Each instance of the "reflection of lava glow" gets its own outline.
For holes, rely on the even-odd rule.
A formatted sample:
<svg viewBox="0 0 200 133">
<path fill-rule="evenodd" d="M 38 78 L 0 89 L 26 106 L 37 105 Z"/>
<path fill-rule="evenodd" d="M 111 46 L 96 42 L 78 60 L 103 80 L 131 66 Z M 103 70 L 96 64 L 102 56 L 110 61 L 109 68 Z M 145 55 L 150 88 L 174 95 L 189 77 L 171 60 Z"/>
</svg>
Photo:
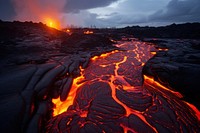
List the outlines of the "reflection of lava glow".
<svg viewBox="0 0 200 133">
<path fill-rule="evenodd" d="M 161 51 L 168 51 L 168 49 L 166 48 L 159 48 L 156 50 Z M 151 51 L 152 56 L 153 55 L 156 55 L 158 53 L 155 51 Z"/>
</svg>

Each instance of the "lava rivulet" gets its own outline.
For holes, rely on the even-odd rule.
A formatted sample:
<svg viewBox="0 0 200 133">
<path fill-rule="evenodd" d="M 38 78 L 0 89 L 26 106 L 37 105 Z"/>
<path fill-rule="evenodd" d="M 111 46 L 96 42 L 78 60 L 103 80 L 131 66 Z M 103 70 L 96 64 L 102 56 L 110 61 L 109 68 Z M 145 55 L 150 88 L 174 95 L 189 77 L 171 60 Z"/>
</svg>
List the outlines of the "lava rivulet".
<svg viewBox="0 0 200 133">
<path fill-rule="evenodd" d="M 82 73 L 83 69 L 81 68 L 80 67 L 81 72 L 81 76 L 78 77 L 73 80 L 73 83 L 69 93 L 66 100 L 63 102 L 60 100 L 60 97 L 56 99 L 52 99 L 52 101 L 56 106 L 54 109 L 53 117 L 54 116 L 58 115 L 66 111 L 71 104 L 72 106 L 75 96 L 76 96 L 76 92 L 78 87 L 81 86 L 81 83 L 78 83 L 85 78 L 83 77 Z"/>
<path fill-rule="evenodd" d="M 152 46 L 140 41 L 134 40 L 127 42 L 122 42 L 116 45 L 118 47 L 123 50 L 118 50 L 97 56 L 93 57 L 88 67 L 81 72 L 81 76 L 75 79 L 66 101 L 60 103 L 59 99 L 53 100 L 53 103 L 57 106 L 54 110 L 54 117 L 49 122 L 47 126 L 47 131 L 50 132 L 198 132 L 200 131 L 199 127 L 200 123 L 195 113 L 189 105 L 179 99 L 183 96 L 179 93 L 171 90 L 158 83 L 146 75 L 142 76 L 142 68 L 145 62 L 147 62 L 153 55 L 150 51 L 157 51 Z M 142 82 L 144 78 L 144 83 Z"/>
</svg>

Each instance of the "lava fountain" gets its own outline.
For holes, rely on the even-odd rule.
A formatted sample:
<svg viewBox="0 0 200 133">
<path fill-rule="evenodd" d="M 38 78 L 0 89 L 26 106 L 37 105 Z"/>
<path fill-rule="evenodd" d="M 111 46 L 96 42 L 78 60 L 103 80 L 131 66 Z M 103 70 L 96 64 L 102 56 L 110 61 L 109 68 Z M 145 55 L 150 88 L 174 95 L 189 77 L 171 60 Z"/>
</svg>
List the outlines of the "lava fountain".
<svg viewBox="0 0 200 133">
<path fill-rule="evenodd" d="M 172 91 L 164 86 L 156 82 L 152 78 L 142 74 L 142 68 L 145 62 L 146 62 L 154 55 L 150 52 L 157 50 L 153 47 L 135 39 L 129 42 L 121 42 L 116 46 L 123 50 L 119 51 L 118 50 L 103 54 L 92 58 L 87 68 L 81 71 L 81 76 L 75 79 L 67 98 L 65 101 L 61 101 L 60 98 L 51 100 L 55 105 L 54 112 L 54 116 L 47 125 L 47 132 L 123 132 L 151 132 L 155 133 L 160 132 L 199 132 L 200 121 L 198 119 L 197 114 L 190 105 L 180 99 L 183 96 L 178 92 Z"/>
</svg>

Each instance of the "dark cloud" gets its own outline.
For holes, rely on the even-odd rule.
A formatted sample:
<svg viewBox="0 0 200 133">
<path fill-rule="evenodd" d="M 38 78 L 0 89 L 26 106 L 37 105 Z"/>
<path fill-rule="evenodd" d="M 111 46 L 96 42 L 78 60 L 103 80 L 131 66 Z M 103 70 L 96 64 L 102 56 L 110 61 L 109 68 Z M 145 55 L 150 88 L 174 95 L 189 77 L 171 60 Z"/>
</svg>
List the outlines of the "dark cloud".
<svg viewBox="0 0 200 133">
<path fill-rule="evenodd" d="M 79 12 L 81 10 L 92 9 L 90 8 L 104 7 L 109 5 L 114 2 L 119 1 L 117 0 L 67 0 L 64 10 L 64 11 L 69 13 L 70 12 Z"/>
<path fill-rule="evenodd" d="M 142 24 L 147 22 L 146 16 L 140 15 L 136 16 L 138 15 L 132 15 L 118 14 L 116 13 L 111 16 L 107 18 L 97 18 L 96 17 L 97 21 L 101 22 L 102 26 L 107 27 L 124 27 L 128 25 Z"/>
<path fill-rule="evenodd" d="M 166 8 L 167 9 L 164 9 L 160 10 L 153 14 L 154 15 L 149 16 L 149 21 L 159 21 L 176 22 L 199 22 L 200 20 L 200 0 L 171 0 L 168 4 Z"/>
<path fill-rule="evenodd" d="M 0 19 L 6 20 L 10 20 L 13 19 L 16 14 L 14 9 L 14 5 L 13 7 L 11 0 L 0 0 Z"/>
</svg>

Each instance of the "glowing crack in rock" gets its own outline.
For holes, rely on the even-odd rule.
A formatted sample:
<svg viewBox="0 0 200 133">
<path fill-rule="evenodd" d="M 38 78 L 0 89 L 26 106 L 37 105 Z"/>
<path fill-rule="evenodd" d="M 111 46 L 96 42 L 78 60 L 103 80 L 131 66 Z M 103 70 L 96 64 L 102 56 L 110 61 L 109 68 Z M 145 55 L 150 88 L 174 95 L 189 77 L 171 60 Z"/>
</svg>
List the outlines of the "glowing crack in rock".
<svg viewBox="0 0 200 133">
<path fill-rule="evenodd" d="M 142 74 L 142 68 L 144 65 L 153 55 L 150 51 L 156 51 L 156 49 L 146 43 L 145 43 L 135 39 L 129 42 L 120 42 L 116 46 L 123 50 L 117 50 L 93 57 L 87 68 L 81 71 L 81 76 L 74 79 L 72 87 L 66 100 L 61 102 L 59 98 L 52 101 L 56 106 L 54 109 L 54 117 L 49 122 L 47 126 L 47 132 L 122 132 L 126 133 L 131 132 L 154 132 L 152 133 L 161 132 L 200 132 L 199 125 L 200 125 L 199 118 L 199 111 L 192 105 L 181 100 L 183 96 L 178 92 L 172 90 L 160 84 L 152 78 Z"/>
</svg>

